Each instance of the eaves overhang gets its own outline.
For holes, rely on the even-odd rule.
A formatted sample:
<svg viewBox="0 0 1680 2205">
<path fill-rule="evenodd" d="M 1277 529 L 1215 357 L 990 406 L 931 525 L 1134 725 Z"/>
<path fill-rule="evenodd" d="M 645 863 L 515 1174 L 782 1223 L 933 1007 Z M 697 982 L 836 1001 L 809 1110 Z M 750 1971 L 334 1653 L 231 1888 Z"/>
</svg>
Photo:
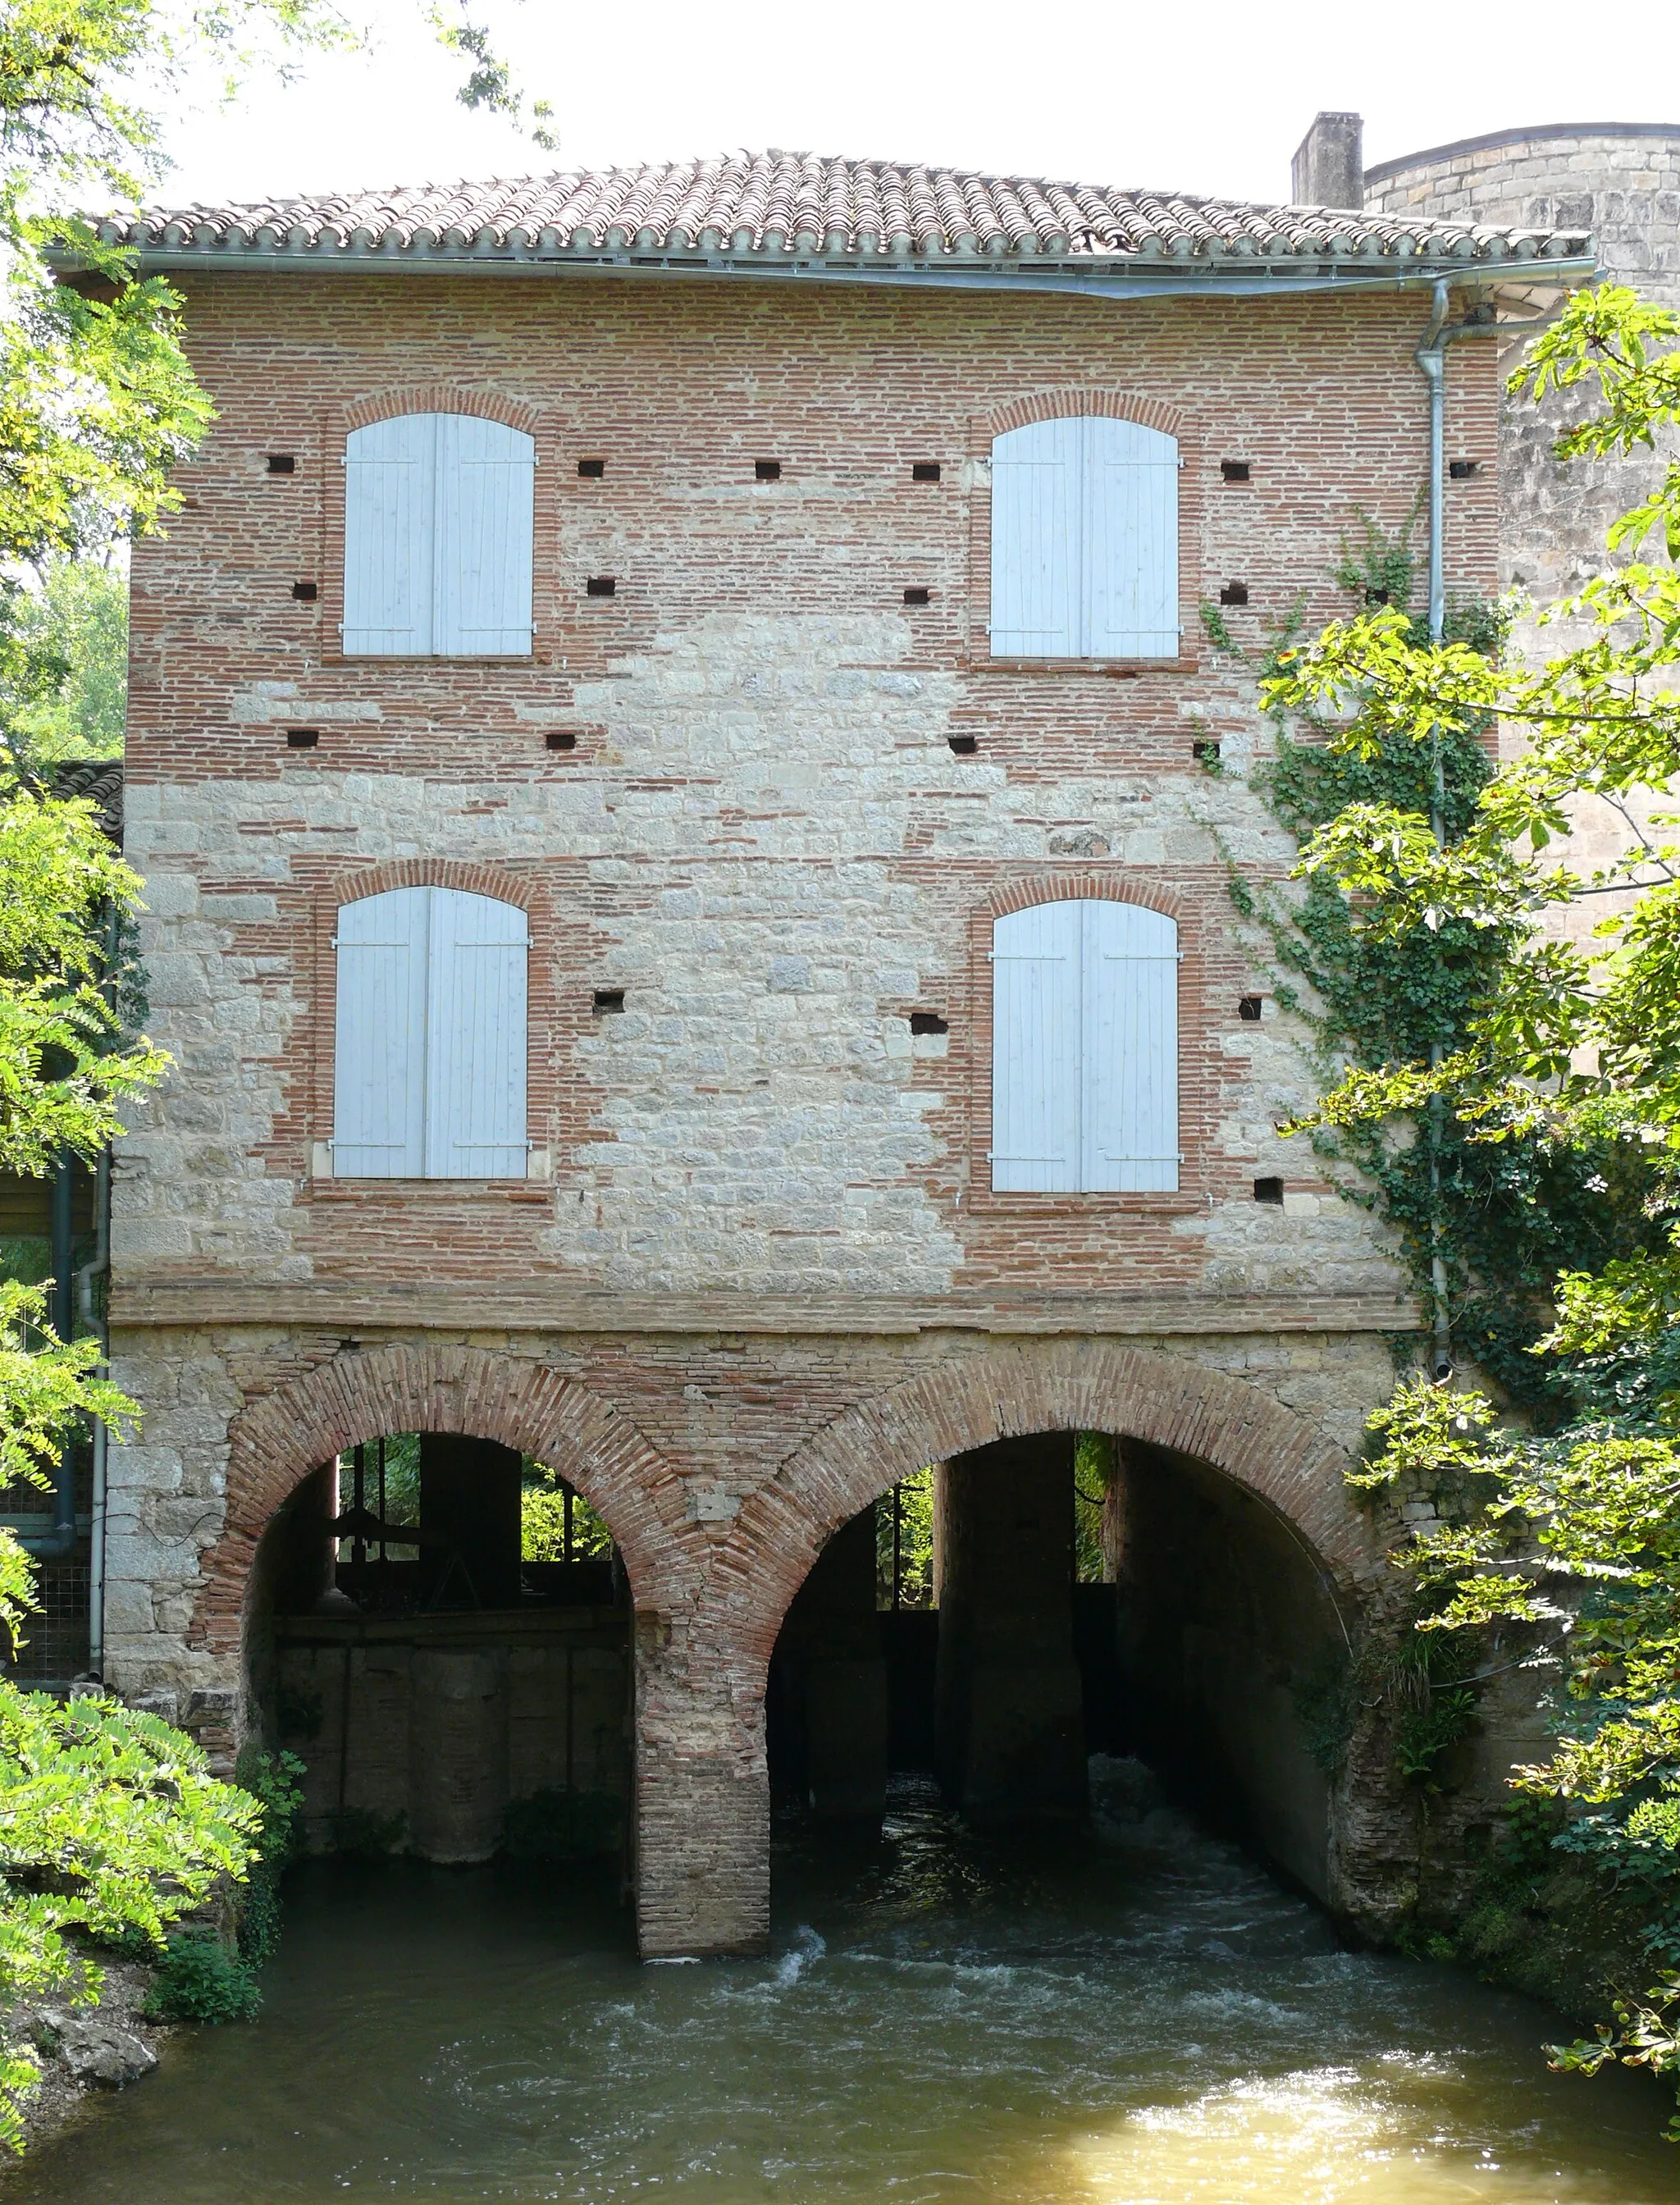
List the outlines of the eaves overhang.
<svg viewBox="0 0 1680 2205">
<path fill-rule="evenodd" d="M 1196 296 L 1248 297 L 1416 289 L 1440 282 L 1520 294 L 1525 306 L 1589 281 L 1600 271 L 1591 240 L 1570 239 L 1567 251 L 1516 251 L 1495 257 L 1467 252 L 1262 257 L 1245 253 L 1025 256 L 1007 261 L 957 255 L 895 262 L 875 257 L 738 253 L 550 250 L 511 241 L 395 246 L 391 241 L 261 245 L 219 238 L 145 245 L 134 255 L 142 272 L 183 275 L 218 270 L 247 273 L 419 276 L 686 277 L 955 289 L 1019 295 L 1063 294 L 1113 300 Z M 74 266 L 74 255 L 56 255 L 62 267 Z"/>
</svg>

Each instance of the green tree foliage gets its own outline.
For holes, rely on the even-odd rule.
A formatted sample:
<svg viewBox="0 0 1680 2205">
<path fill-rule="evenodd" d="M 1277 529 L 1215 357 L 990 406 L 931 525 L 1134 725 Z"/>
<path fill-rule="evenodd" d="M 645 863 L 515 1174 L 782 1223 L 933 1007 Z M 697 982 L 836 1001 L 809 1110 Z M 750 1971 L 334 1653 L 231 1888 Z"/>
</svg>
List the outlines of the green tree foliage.
<svg viewBox="0 0 1680 2205">
<path fill-rule="evenodd" d="M 93 1157 L 121 1128 L 116 1112 L 122 1101 L 157 1084 L 168 1061 L 146 1041 L 124 1033 L 108 961 L 115 925 L 138 906 L 141 883 L 111 848 L 89 803 L 50 801 L 21 788 L 0 805 L 0 1169 L 43 1175 L 63 1150 Z"/>
<path fill-rule="evenodd" d="M 933 1605 L 934 1569 L 935 1472 L 932 1465 L 923 1465 L 891 1489 L 875 1504 L 877 1600 L 881 1607 L 928 1608 Z M 895 1545 L 897 1563 L 896 1593 L 894 1581 Z"/>
<path fill-rule="evenodd" d="M 128 587 L 124 568 L 108 558 L 51 561 L 39 589 L 24 591 L 10 602 L 7 637 L 14 646 L 10 665 L 13 685 L 0 699 L 0 715 L 14 746 L 14 770 L 58 760 L 119 758 L 123 751 L 127 700 Z"/>
<path fill-rule="evenodd" d="M 1517 1787 L 1553 1804 L 1552 1850 L 1585 1861 L 1640 1907 L 1651 1988 L 1619 1995 L 1595 2038 L 1554 2053 L 1558 2065 L 1589 2071 L 1613 2059 L 1677 2077 L 1680 2071 L 1680 847 L 1662 803 L 1680 766 L 1680 463 L 1666 461 L 1648 496 L 1611 530 L 1606 567 L 1566 609 L 1587 624 L 1586 641 L 1542 663 L 1502 665 L 1456 641 L 1431 650 L 1392 607 L 1340 621 L 1279 666 L 1267 692 L 1274 709 L 1320 714 L 1333 753 L 1356 761 L 1407 759 L 1503 717 L 1525 734 L 1525 751 L 1487 779 L 1461 833 L 1439 843 L 1422 808 L 1376 793 L 1341 810 L 1308 844 L 1303 871 L 1336 883 L 1362 940 L 1393 945 L 1425 934 L 1491 944 L 1469 1016 L 1440 1062 L 1414 1049 L 1353 1067 L 1321 1102 L 1316 1125 L 1365 1132 L 1438 1101 L 1470 1142 L 1495 1151 L 1532 1141 L 1558 1158 L 1607 1159 L 1643 1188 L 1647 1244 L 1584 1269 L 1578 1257 L 1552 1283 L 1553 1321 L 1534 1353 L 1570 1414 L 1550 1432 L 1507 1430 L 1485 1397 L 1408 1380 L 1374 1423 L 1380 1447 L 1357 1481 L 1378 1492 L 1434 1500 L 1435 1521 L 1401 1539 L 1397 1557 L 1424 1596 L 1423 1631 L 1502 1637 L 1559 1672 L 1558 1740 L 1549 1759 L 1516 1772 Z M 1516 394 L 1576 393 L 1585 403 L 1557 449 L 1562 459 L 1638 453 L 1680 422 L 1680 318 L 1610 288 L 1576 298 L 1512 377 Z M 1590 872 L 1577 864 L 1568 838 L 1572 805 L 1586 796 L 1610 805 L 1628 829 L 1624 854 Z M 1563 931 L 1554 917 L 1567 908 L 1602 914 L 1583 936 Z"/>
<path fill-rule="evenodd" d="M 527 1458 L 521 1497 L 521 1558 L 528 1561 L 558 1562 L 567 1560 L 567 1506 L 568 1489 L 558 1474 L 545 1465 Z M 606 1523 L 580 1495 L 571 1492 L 571 1560 L 607 1560 L 613 1551 L 613 1539 Z"/>
<path fill-rule="evenodd" d="M 1641 1245 L 1637 1161 L 1610 1143 L 1564 1149 L 1529 1132 L 1492 1145 L 1446 1111 L 1404 1112 L 1315 1123 L 1312 1139 L 1348 1198 L 1380 1215 L 1395 1232 L 1421 1295 L 1433 1297 L 1434 1258 L 1441 1257 L 1457 1346 L 1532 1412 L 1551 1412 L 1548 1376 L 1527 1352 L 1548 1322 L 1551 1281 L 1567 1263 L 1604 1262 Z M 1319 1076 L 1328 1085 L 1348 1066 L 1372 1071 L 1457 1049 L 1506 954 L 1508 933 L 1453 915 L 1439 925 L 1377 930 L 1356 921 L 1353 904 L 1330 868 L 1315 867 L 1291 898 L 1232 871 L 1232 901 L 1270 940 L 1278 1001 L 1308 1024 Z M 1479 797 L 1492 776 L 1485 716 L 1438 728 L 1431 740 L 1401 744 L 1353 740 L 1342 717 L 1296 695 L 1291 711 L 1273 704 L 1277 753 L 1254 775 L 1261 798 L 1299 844 L 1320 847 L 1335 822 L 1377 811 L 1426 818 L 1437 806 L 1446 843 L 1455 846 L 1475 823 Z M 1417 580 L 1409 526 L 1393 537 L 1366 520 L 1360 542 L 1345 546 L 1333 578 L 1366 610 L 1390 608 L 1412 649 L 1428 650 L 1428 619 L 1412 609 Z M 1496 664 L 1505 645 L 1506 608 L 1473 599 L 1449 605 L 1446 635 L 1456 645 Z M 1273 639 L 1258 669 L 1271 682 L 1297 658 L 1298 620 L 1292 617 Z M 1202 617 L 1219 648 L 1240 657 L 1214 605 Z"/>
<path fill-rule="evenodd" d="M 95 1695 L 62 1701 L 0 1682 L 0 2007 L 53 1992 L 81 2004 L 97 2000 L 101 1977 L 87 1941 L 100 1940 L 165 1952 L 168 1928 L 202 1905 L 222 1878 L 245 1876 L 264 1811 L 248 1794 L 210 1775 L 204 1754 L 185 1736 L 155 1717 Z M 39 2063 L 27 2042 L 0 2044 L 0 2145 L 21 2149 L 21 2107 L 38 2078 Z M 33 1572 L 15 1540 L 0 1539 L 0 1626 L 15 1639 L 33 1594 Z"/>
</svg>

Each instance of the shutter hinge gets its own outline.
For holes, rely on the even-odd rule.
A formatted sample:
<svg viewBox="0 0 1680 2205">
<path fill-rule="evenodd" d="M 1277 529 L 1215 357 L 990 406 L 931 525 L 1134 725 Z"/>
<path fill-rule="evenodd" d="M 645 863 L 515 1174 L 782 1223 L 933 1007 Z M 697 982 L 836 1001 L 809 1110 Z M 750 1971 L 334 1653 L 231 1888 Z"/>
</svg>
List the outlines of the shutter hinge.
<svg viewBox="0 0 1680 2205">
<path fill-rule="evenodd" d="M 1185 954 L 1181 948 L 1174 953 L 1175 961 L 1181 963 L 1184 960 Z"/>
<path fill-rule="evenodd" d="M 335 952 L 340 945 L 340 938 L 335 934 L 330 939 L 329 947 Z"/>
<path fill-rule="evenodd" d="M 994 961 L 995 953 L 988 950 L 986 954 L 987 961 L 990 962 Z"/>
</svg>

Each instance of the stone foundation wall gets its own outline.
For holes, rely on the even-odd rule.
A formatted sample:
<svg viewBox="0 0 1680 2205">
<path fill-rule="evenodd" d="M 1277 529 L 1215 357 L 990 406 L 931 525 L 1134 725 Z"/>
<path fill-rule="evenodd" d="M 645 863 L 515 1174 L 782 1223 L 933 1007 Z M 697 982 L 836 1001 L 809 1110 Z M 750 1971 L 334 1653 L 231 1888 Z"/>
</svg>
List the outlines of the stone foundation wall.
<svg viewBox="0 0 1680 2205">
<path fill-rule="evenodd" d="M 1377 1562 L 1340 1478 L 1368 1410 L 1387 1393 L 1392 1364 L 1380 1334 L 995 1339 L 956 1330 L 894 1336 L 370 1336 L 353 1344 L 272 1330 L 132 1328 L 118 1340 L 117 1376 L 151 1407 L 142 1441 L 112 1451 L 108 1673 L 122 1691 L 190 1724 L 225 1756 L 255 1715 L 252 1672 L 264 1591 L 252 1573 L 262 1536 L 287 1496 L 336 1451 L 384 1429 L 462 1429 L 536 1454 L 568 1478 L 604 1516 L 622 1551 L 635 1608 L 637 1872 L 642 1939 L 648 1952 L 751 1948 L 765 1934 L 769 1828 L 762 1703 L 769 1656 L 788 1603 L 830 1535 L 907 1471 L 1007 1435 L 1092 1428 L 1130 1435 L 1212 1464 L 1291 1523 L 1354 1603 Z M 406 1730 L 394 1713 L 385 1726 L 397 1765 Z M 329 1738 L 320 1783 L 337 1783 Z"/>
<path fill-rule="evenodd" d="M 631 1722 L 628 1619 L 585 1610 L 392 1617 L 310 1615 L 278 1618 L 272 1705 L 260 1711 L 269 1736 L 306 1762 L 304 1826 L 312 1847 L 411 1851 L 432 1862 L 462 1863 L 487 1859 L 506 1845 L 525 1853 L 616 1851 L 627 1837 Z"/>
</svg>

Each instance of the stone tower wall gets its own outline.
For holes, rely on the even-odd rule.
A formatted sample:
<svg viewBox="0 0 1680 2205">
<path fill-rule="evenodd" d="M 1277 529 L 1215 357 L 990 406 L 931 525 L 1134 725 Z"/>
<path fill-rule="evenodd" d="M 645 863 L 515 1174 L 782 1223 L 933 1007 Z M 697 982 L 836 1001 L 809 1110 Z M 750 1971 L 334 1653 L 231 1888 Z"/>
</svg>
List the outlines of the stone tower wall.
<svg viewBox="0 0 1680 2205">
<path fill-rule="evenodd" d="M 1660 305 L 1680 307 L 1680 124 L 1543 126 L 1472 139 L 1378 165 L 1365 173 L 1365 204 L 1375 211 L 1538 228 L 1564 223 L 1593 235 L 1606 282 L 1630 285 Z M 1576 593 L 1602 564 L 1609 525 L 1647 494 L 1653 477 L 1651 456 L 1560 466 L 1552 448 L 1561 430 L 1586 410 L 1573 393 L 1539 406 L 1503 398 L 1499 435 L 1501 586 L 1521 594 L 1536 612 Z M 1576 809 L 1576 860 L 1588 869 L 1611 861 L 1627 841 L 1622 817 L 1594 800 Z M 1541 628 L 1529 613 L 1518 621 L 1516 641 L 1535 656 L 1553 656 L 1588 639 L 1588 623 L 1556 620 Z M 1571 912 L 1561 921 L 1564 932 L 1582 933 L 1603 914 L 1600 909 L 1585 919 Z M 1523 340 L 1514 338 L 1500 363 L 1503 371 L 1517 365 Z"/>
<path fill-rule="evenodd" d="M 1607 281 L 1631 285 L 1660 304 L 1680 307 L 1680 124 L 1544 127 L 1473 139 L 1380 164 L 1365 172 L 1366 207 L 1401 217 L 1414 213 L 1536 229 L 1564 224 L 1592 233 Z M 1597 568 L 1608 523 L 1641 494 L 1634 485 L 1648 480 L 1649 459 L 1560 469 L 1550 449 L 1568 412 L 1556 403 L 1540 408 L 1505 401 L 1500 427 L 1501 581 L 1546 605 L 1572 592 Z"/>
</svg>

